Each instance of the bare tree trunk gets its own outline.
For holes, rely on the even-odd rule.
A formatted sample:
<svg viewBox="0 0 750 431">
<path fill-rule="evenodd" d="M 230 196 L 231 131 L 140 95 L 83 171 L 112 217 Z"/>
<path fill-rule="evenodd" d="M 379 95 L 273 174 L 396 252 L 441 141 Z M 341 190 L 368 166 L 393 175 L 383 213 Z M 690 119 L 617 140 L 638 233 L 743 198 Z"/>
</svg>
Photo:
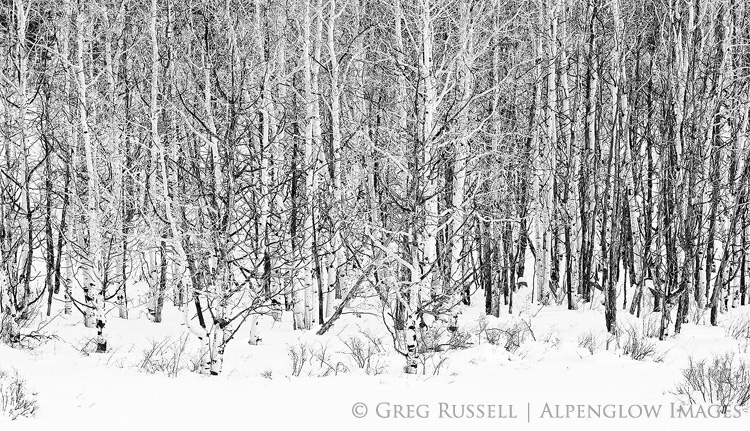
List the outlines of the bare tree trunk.
<svg viewBox="0 0 750 431">
<path fill-rule="evenodd" d="M 331 140 L 332 176 L 331 181 L 333 205 L 332 217 L 331 250 L 328 266 L 328 283 L 326 297 L 326 317 L 332 314 L 336 290 L 341 288 L 340 273 L 345 260 L 344 251 L 341 235 L 341 224 L 340 220 L 343 215 L 343 200 L 341 174 L 341 115 L 339 81 L 339 67 L 337 55 L 335 34 L 336 26 L 335 18 L 344 11 L 336 12 L 336 0 L 330 0 L 330 9 L 328 19 L 328 49 L 330 62 L 331 96 L 330 106 L 331 122 Z"/>
<path fill-rule="evenodd" d="M 435 125 L 435 116 L 437 105 L 437 91 L 433 67 L 433 28 L 432 5 L 431 0 L 420 0 L 421 14 L 419 24 L 421 28 L 421 41 L 420 64 L 421 78 L 424 88 L 424 106 L 422 114 L 421 131 L 422 147 L 421 154 L 421 177 L 423 185 L 424 215 L 424 229 L 420 236 L 420 244 L 422 276 L 422 281 L 420 290 L 424 293 L 431 292 L 440 293 L 441 288 L 437 286 L 434 277 L 437 271 L 437 240 L 439 219 L 438 214 L 438 205 L 437 186 L 434 175 L 429 172 L 433 167 L 433 161 L 436 156 L 436 149 L 434 145 L 433 136 Z"/>
<path fill-rule="evenodd" d="M 85 23 L 84 19 L 86 15 L 83 10 L 79 10 L 76 16 L 77 60 L 77 69 L 79 109 L 79 118 L 85 153 L 86 170 L 88 175 L 87 186 L 87 205 L 86 214 L 89 240 L 85 266 L 85 270 L 88 274 L 87 279 L 88 283 L 84 288 L 87 306 L 85 320 L 88 327 L 98 327 L 97 351 L 104 353 L 107 349 L 107 342 L 103 332 L 106 321 L 104 313 L 103 283 L 104 279 L 101 251 L 101 235 L 99 225 L 99 202 L 97 158 L 88 123 L 87 86 L 84 61 L 85 44 L 84 39 Z"/>
<path fill-rule="evenodd" d="M 56 281 L 55 262 L 55 251 L 52 222 L 53 216 L 53 203 L 52 164 L 55 152 L 48 136 L 45 131 L 42 137 L 45 149 L 45 227 L 46 259 L 45 285 L 48 293 L 46 316 L 51 316 L 52 303 Z M 49 122 L 49 100 L 43 102 L 46 107 L 43 112 L 43 116 L 42 121 Z M 46 93 L 45 97 L 49 97 L 49 90 L 42 90 Z M 41 130 L 47 130 L 46 124 Z M 46 82 L 42 85 L 49 85 Z M 46 50 L 44 56 L 46 59 Z"/>
<path fill-rule="evenodd" d="M 300 255 L 300 264 L 298 288 L 294 290 L 302 294 L 303 328 L 308 329 L 312 328 L 314 321 L 314 300 L 312 245 L 312 220 L 314 208 L 313 200 L 315 188 L 317 157 L 314 151 L 314 145 L 317 110 L 317 99 L 313 92 L 313 81 L 315 77 L 311 57 L 311 0 L 305 0 L 304 4 L 302 61 L 303 65 L 304 79 L 305 126 L 304 143 L 304 161 L 303 165 L 305 178 L 305 205 L 302 232 L 303 238 Z"/>
<path fill-rule="evenodd" d="M 460 42 L 459 81 L 462 108 L 459 114 L 458 123 L 459 136 L 454 145 L 452 207 L 452 225 L 450 241 L 451 249 L 450 272 L 452 280 L 451 291 L 457 291 L 463 287 L 465 276 L 463 271 L 462 256 L 464 245 L 464 225 L 466 221 L 464 203 L 464 192 L 466 181 L 466 175 L 469 141 L 471 134 L 469 127 L 469 112 L 468 107 L 473 95 L 473 76 L 471 70 L 473 66 L 473 26 L 471 12 L 468 3 L 462 2 L 459 7 L 460 23 Z"/>
<path fill-rule="evenodd" d="M 586 84 L 586 100 L 584 130 L 584 147 L 582 153 L 582 166 L 578 182 L 580 204 L 581 234 L 579 293 L 583 294 L 583 302 L 591 302 L 591 290 L 595 228 L 595 222 L 597 210 L 596 204 L 591 203 L 598 198 L 596 192 L 591 195 L 591 175 L 596 172 L 597 160 L 596 150 L 597 146 L 596 104 L 598 88 L 598 74 L 594 40 L 596 36 L 595 31 L 598 12 L 598 2 L 589 3 L 587 17 L 589 21 L 588 36 L 588 62 Z M 593 158 L 593 169 L 588 166 Z"/>
<path fill-rule="evenodd" d="M 264 286 L 264 295 L 270 296 L 270 280 L 271 274 L 266 272 L 266 261 L 270 259 L 268 247 L 268 221 L 270 210 L 270 199 L 269 186 L 270 182 L 269 165 L 271 146 L 271 115 L 272 109 L 270 73 L 268 73 L 270 59 L 266 55 L 266 43 L 261 26 L 261 0 L 255 0 L 255 17 L 256 23 L 255 28 L 256 48 L 265 70 L 261 79 L 260 102 L 260 139 L 255 140 L 256 146 L 256 153 L 259 160 L 258 184 L 259 192 L 259 214 L 257 220 L 258 244 L 256 261 L 255 265 L 257 272 L 261 273 Z"/>
</svg>

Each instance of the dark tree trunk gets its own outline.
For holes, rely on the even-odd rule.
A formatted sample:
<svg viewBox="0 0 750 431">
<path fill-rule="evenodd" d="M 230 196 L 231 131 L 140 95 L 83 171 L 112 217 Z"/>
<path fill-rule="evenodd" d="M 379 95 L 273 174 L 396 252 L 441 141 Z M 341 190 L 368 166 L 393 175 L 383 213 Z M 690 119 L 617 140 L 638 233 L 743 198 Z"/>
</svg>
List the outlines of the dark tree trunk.
<svg viewBox="0 0 750 431">
<path fill-rule="evenodd" d="M 162 315 L 165 292 L 166 292 L 167 276 L 167 256 L 166 241 L 163 237 L 160 242 L 160 262 L 159 269 L 160 267 L 159 281 L 154 312 L 154 322 L 159 324 L 162 320 Z"/>
<path fill-rule="evenodd" d="M 492 314 L 492 252 L 490 235 L 489 230 L 489 222 L 485 222 L 479 221 L 480 225 L 481 239 L 480 265 L 481 277 L 481 282 L 485 295 L 485 312 L 488 316 Z"/>
<path fill-rule="evenodd" d="M 741 248 L 742 248 L 740 257 L 741 261 L 740 266 L 740 305 L 745 307 L 746 303 L 747 288 L 746 281 L 746 265 L 747 261 L 746 257 L 747 237 L 747 228 L 745 224 L 746 214 L 743 214 L 742 230 L 741 237 Z"/>
</svg>

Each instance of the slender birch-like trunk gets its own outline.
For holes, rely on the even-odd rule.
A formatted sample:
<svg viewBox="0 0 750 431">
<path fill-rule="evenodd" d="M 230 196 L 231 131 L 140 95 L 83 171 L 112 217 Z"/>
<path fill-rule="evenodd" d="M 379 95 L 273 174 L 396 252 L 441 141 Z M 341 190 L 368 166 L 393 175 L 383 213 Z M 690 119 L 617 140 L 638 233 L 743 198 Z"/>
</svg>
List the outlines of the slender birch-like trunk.
<svg viewBox="0 0 750 431">
<path fill-rule="evenodd" d="M 85 318 L 86 326 L 91 327 L 96 326 L 98 330 L 97 351 L 104 353 L 107 349 L 107 341 L 104 335 L 104 329 L 106 322 L 104 311 L 103 284 L 103 266 L 101 252 L 101 235 L 99 221 L 99 200 L 97 158 L 88 123 L 87 89 L 88 85 L 86 79 L 84 57 L 86 46 L 84 42 L 85 18 L 85 10 L 79 10 L 76 17 L 77 61 L 78 106 L 81 134 L 84 146 L 87 175 L 87 199 L 86 214 L 89 239 L 86 260 L 87 284 L 84 288 L 87 308 Z"/>
<path fill-rule="evenodd" d="M 541 301 L 544 295 L 545 286 L 548 286 L 546 266 L 546 255 L 544 249 L 544 245 L 546 238 L 547 223 L 546 223 L 545 184 L 549 179 L 548 167 L 545 163 L 546 157 L 544 145 L 537 124 L 532 123 L 540 116 L 542 100 L 542 72 L 541 61 L 537 61 L 535 78 L 537 81 L 535 85 L 532 119 L 531 130 L 533 169 L 532 173 L 533 225 L 534 234 L 533 241 L 535 254 L 534 267 L 534 287 L 531 300 Z M 534 42 L 534 52 L 536 56 L 542 56 L 541 38 Z M 547 12 L 540 12 L 544 17 Z M 546 18 L 541 19 L 544 23 Z"/>
<path fill-rule="evenodd" d="M 420 237 L 420 251 L 422 255 L 422 280 L 421 293 L 433 292 L 438 293 L 443 289 L 437 285 L 439 281 L 435 279 L 435 275 L 438 271 L 437 264 L 437 240 L 439 219 L 437 185 L 435 175 L 431 171 L 436 158 L 436 149 L 434 139 L 435 117 L 437 106 L 437 90 L 433 60 L 433 27 L 432 4 L 431 0 L 420 0 L 420 13 L 421 39 L 420 66 L 421 80 L 423 84 L 424 102 L 421 125 L 421 137 L 422 141 L 420 175 L 423 186 L 422 199 L 424 203 L 424 227 Z"/>
<path fill-rule="evenodd" d="M 283 103 L 273 106 L 273 110 L 269 115 L 270 128 L 275 138 L 272 143 L 272 147 L 269 151 L 273 162 L 270 170 L 271 180 L 275 183 L 280 183 L 284 177 L 285 145 L 287 141 L 287 136 L 285 126 L 281 121 L 286 113 Z M 281 102 L 287 102 L 286 69 L 286 49 L 285 38 L 277 36 L 273 50 L 275 70 L 273 82 L 273 91 Z M 274 197 L 274 210 L 279 219 L 278 226 L 285 226 L 289 225 L 284 196 L 281 192 L 275 192 Z M 284 30 L 286 22 L 286 11 L 282 5 L 274 5 L 271 10 L 273 11 L 273 25 L 275 34 L 279 34 Z M 293 307 L 292 303 L 293 291 L 293 281 L 283 281 L 284 302 L 287 310 Z M 289 243 L 283 235 L 278 238 L 281 243 L 279 255 L 284 256 L 289 256 Z M 278 268 L 282 260 L 277 256 L 269 256 L 268 266 Z M 287 280 L 286 274 L 282 273 L 279 277 L 283 280 Z"/>
<path fill-rule="evenodd" d="M 331 94 L 330 98 L 331 126 L 331 145 L 332 167 L 331 190 L 333 202 L 331 242 L 327 274 L 328 285 L 326 295 L 326 316 L 330 316 L 333 312 L 333 307 L 336 290 L 340 288 L 340 274 L 345 258 L 341 235 L 341 217 L 343 217 L 343 209 L 341 171 L 341 114 L 339 84 L 339 68 L 336 45 L 336 18 L 340 13 L 336 12 L 336 0 L 330 0 L 327 28 L 328 32 L 328 51 L 330 63 Z"/>
<path fill-rule="evenodd" d="M 471 13 L 468 2 L 461 2 L 459 7 L 461 48 L 459 64 L 460 72 L 461 110 L 458 120 L 459 135 L 454 145 L 454 155 L 453 168 L 454 178 L 452 196 L 452 225 L 450 243 L 451 241 L 451 267 L 450 271 L 452 284 L 451 290 L 456 291 L 461 289 L 465 277 L 463 272 L 462 257 L 464 246 L 464 225 L 465 221 L 464 194 L 470 134 L 469 125 L 469 105 L 472 99 L 473 83 L 472 69 L 473 65 L 473 26 Z"/>
<path fill-rule="evenodd" d="M 300 253 L 299 268 L 296 275 L 295 293 L 298 297 L 295 301 L 295 319 L 302 317 L 301 328 L 308 329 L 312 327 L 313 302 L 312 247 L 312 201 L 315 179 L 315 156 L 313 152 L 315 106 L 315 99 L 313 93 L 313 77 L 311 37 L 311 0 L 305 0 L 303 11 L 303 36 L 302 47 L 303 81 L 305 112 L 303 160 L 305 195 L 305 207 L 302 233 L 303 237 Z"/>
</svg>

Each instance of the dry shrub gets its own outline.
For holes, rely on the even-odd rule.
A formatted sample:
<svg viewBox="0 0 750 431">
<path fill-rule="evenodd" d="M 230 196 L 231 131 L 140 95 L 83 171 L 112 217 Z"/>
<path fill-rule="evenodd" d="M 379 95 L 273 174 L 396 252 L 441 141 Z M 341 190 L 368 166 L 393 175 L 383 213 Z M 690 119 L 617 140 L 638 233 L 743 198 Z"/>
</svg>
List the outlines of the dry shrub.
<svg viewBox="0 0 750 431">
<path fill-rule="evenodd" d="M 36 413 L 38 409 L 38 404 L 36 400 L 36 393 L 29 389 L 24 379 L 22 379 L 16 371 L 10 372 L 0 369 L 0 414 L 9 418 L 15 420 L 21 417 L 33 417 Z"/>
<path fill-rule="evenodd" d="M 723 414 L 731 407 L 747 407 L 750 403 L 750 365 L 745 359 L 736 359 L 733 353 L 727 353 L 714 356 L 709 360 L 696 361 L 691 357 L 688 367 L 683 370 L 683 381 L 679 383 L 673 392 L 683 404 L 694 404 L 707 403 L 721 406 Z"/>
</svg>

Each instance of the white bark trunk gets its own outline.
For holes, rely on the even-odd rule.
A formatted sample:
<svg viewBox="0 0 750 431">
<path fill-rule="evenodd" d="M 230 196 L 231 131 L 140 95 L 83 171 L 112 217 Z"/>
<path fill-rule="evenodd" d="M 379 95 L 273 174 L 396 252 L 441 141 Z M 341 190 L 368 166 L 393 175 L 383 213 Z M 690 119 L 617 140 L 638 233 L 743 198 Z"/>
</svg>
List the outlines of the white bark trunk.
<svg viewBox="0 0 750 431">
<path fill-rule="evenodd" d="M 250 336 L 248 344 L 253 345 L 258 345 L 261 340 L 259 321 L 260 314 L 254 314 L 251 318 L 251 323 Z"/>
<path fill-rule="evenodd" d="M 75 202 L 74 198 L 69 198 L 68 218 L 65 235 L 64 268 L 64 315 L 72 315 L 72 303 L 71 290 L 73 278 L 74 252 L 73 248 L 74 234 L 74 227 L 76 223 Z M 76 189 L 76 175 L 75 158 L 77 138 L 76 128 L 69 124 L 65 129 L 70 158 L 68 162 L 70 173 L 70 196 L 77 196 Z M 63 4 L 64 18 L 61 30 L 61 54 L 65 62 L 70 60 L 70 26 L 72 11 L 70 0 L 64 0 Z M 66 69 L 64 77 L 63 92 L 67 99 L 71 96 L 71 77 Z M 62 110 L 65 118 L 71 118 L 70 106 L 67 100 L 62 105 Z"/>
<path fill-rule="evenodd" d="M 532 143 L 533 161 L 532 184 L 532 213 L 534 217 L 532 222 L 534 235 L 533 239 L 535 252 L 534 269 L 534 277 L 535 293 L 531 300 L 540 301 L 543 296 L 543 292 L 546 282 L 546 269 L 544 247 L 546 228 L 545 218 L 546 211 L 543 193 L 546 166 L 542 163 L 545 158 L 543 145 L 537 125 L 532 123 Z M 534 111 L 533 116 L 536 121 L 541 111 L 541 96 L 542 84 L 541 80 L 542 74 L 541 64 L 537 63 L 535 70 L 537 82 L 534 98 Z M 541 42 L 536 40 L 535 45 L 536 55 L 542 56 Z M 520 259 L 525 258 L 525 250 L 522 249 Z"/>
<path fill-rule="evenodd" d="M 461 259 L 464 245 L 464 231 L 463 226 L 465 222 L 464 209 L 464 191 L 466 180 L 466 170 L 470 135 L 469 126 L 469 103 L 472 97 L 472 77 L 473 57 L 472 53 L 473 43 L 473 31 L 469 6 L 467 2 L 462 2 L 459 7 L 461 40 L 461 51 L 459 63 L 460 89 L 462 96 L 461 105 L 462 109 L 458 121 L 459 136 L 455 144 L 454 163 L 453 170 L 455 175 L 452 198 L 453 216 L 451 238 L 451 264 L 452 290 L 461 288 L 464 278 Z"/>
<path fill-rule="evenodd" d="M 21 195 L 20 199 L 24 215 L 19 218 L 21 228 L 18 236 L 20 243 L 18 248 L 23 264 L 21 271 L 25 274 L 28 257 L 28 249 L 34 245 L 28 243 L 29 221 L 24 214 L 30 213 L 29 200 L 29 182 L 26 178 L 29 174 L 29 150 L 27 146 L 27 137 L 29 125 L 27 115 L 28 110 L 27 77 L 27 69 L 28 55 L 26 45 L 26 28 L 27 24 L 26 17 L 27 10 L 22 0 L 14 0 L 16 20 L 16 35 L 19 41 L 16 45 L 16 53 L 18 64 L 18 90 L 16 103 L 18 108 L 19 134 L 18 138 L 20 150 L 23 155 L 23 176 L 20 180 L 21 188 Z M 24 292 L 19 305 L 21 309 L 26 305 L 26 301 L 32 299 L 27 297 L 27 292 L 23 286 Z"/>
<path fill-rule="evenodd" d="M 99 200 L 98 181 L 98 173 L 96 165 L 96 155 L 88 123 L 87 102 L 87 86 L 83 53 L 85 52 L 84 33 L 84 12 L 80 9 L 76 17 L 77 43 L 77 66 L 79 117 L 82 137 L 84 145 L 86 167 L 88 179 L 87 184 L 87 214 L 89 241 L 86 261 L 87 285 L 83 287 L 88 307 L 86 311 L 85 320 L 86 327 L 98 327 L 98 351 L 106 351 L 106 341 L 104 337 L 104 302 L 102 297 L 103 266 L 101 261 L 99 215 L 98 204 Z M 103 346 L 104 350 L 100 350 Z"/>
<path fill-rule="evenodd" d="M 285 110 L 283 104 L 272 105 L 273 109 L 270 118 L 270 127 L 275 138 L 271 144 L 272 148 L 268 151 L 272 153 L 273 163 L 270 169 L 271 181 L 276 184 L 281 183 L 285 173 L 285 145 L 286 137 L 285 128 L 280 119 L 284 118 Z M 286 52 L 285 37 L 274 37 L 273 58 L 274 56 L 273 92 L 279 100 L 286 101 L 287 96 L 286 83 Z M 283 192 L 275 192 L 273 202 L 274 211 L 278 218 L 277 226 L 281 226 L 279 232 L 287 232 L 289 224 Z M 281 35 L 286 25 L 286 11 L 283 4 L 273 4 L 271 10 L 274 17 L 273 28 L 273 35 Z M 280 243 L 280 252 L 271 256 L 271 268 L 279 268 L 281 264 L 289 255 L 289 240 L 281 234 L 276 240 Z M 280 270 L 279 279 L 281 280 L 285 306 L 289 308 L 292 304 L 293 285 L 286 275 L 286 270 Z"/>
<path fill-rule="evenodd" d="M 170 178 L 172 183 L 177 184 L 177 174 L 174 169 L 170 177 L 166 161 L 166 150 L 162 144 L 155 129 L 156 117 L 158 109 L 158 72 L 159 62 L 158 43 L 156 29 L 157 4 L 156 0 L 152 0 L 151 7 L 151 23 L 150 30 L 152 50 L 151 66 L 152 70 L 151 95 L 151 132 L 154 146 L 159 152 L 159 162 L 163 180 L 162 185 L 162 190 L 164 197 L 165 211 L 172 237 L 172 243 L 177 255 L 174 261 L 176 268 L 174 272 L 175 282 L 183 285 L 184 292 L 183 297 L 185 302 L 182 307 L 184 321 L 188 329 L 192 333 L 200 340 L 203 354 L 208 355 L 203 358 L 203 363 L 200 372 L 205 374 L 209 373 L 210 359 L 210 342 L 208 332 L 202 327 L 195 325 L 189 313 L 190 305 L 194 296 L 193 286 L 189 277 L 184 277 L 187 261 L 187 255 L 182 243 L 182 236 L 172 204 L 172 200 L 176 199 L 177 193 L 173 193 L 170 198 L 169 187 Z"/>
<path fill-rule="evenodd" d="M 314 325 L 314 284 L 312 266 L 314 262 L 312 256 L 313 243 L 312 231 L 313 225 L 312 220 L 314 207 L 312 201 L 315 189 L 316 175 L 315 171 L 317 158 L 314 152 L 314 141 L 316 130 L 317 117 L 316 98 L 313 91 L 314 70 L 311 59 L 311 0 L 305 0 L 304 4 L 302 61 L 303 68 L 305 115 L 304 153 L 305 197 L 304 219 L 302 229 L 303 239 L 302 243 L 298 287 L 299 285 L 298 296 L 301 292 L 304 306 L 302 328 L 309 329 Z M 295 304 L 295 317 L 299 312 L 299 296 Z"/>
<path fill-rule="evenodd" d="M 220 325 L 213 325 L 210 349 L 210 375 L 219 375 L 223 368 L 224 351 L 226 344 L 226 330 Z"/>
<path fill-rule="evenodd" d="M 436 178 L 431 173 L 436 151 L 433 137 L 437 104 L 437 93 L 433 63 L 433 22 L 431 0 L 420 0 L 421 12 L 420 20 L 421 32 L 421 42 L 420 65 L 421 79 L 423 83 L 424 101 L 421 136 L 423 143 L 421 163 L 421 178 L 423 183 L 424 215 L 424 227 L 421 237 L 421 244 L 423 280 L 421 290 L 425 293 L 430 292 L 441 293 L 442 288 L 435 278 L 437 270 L 437 239 L 439 218 L 438 213 L 438 200 Z"/>
<path fill-rule="evenodd" d="M 405 373 L 408 374 L 417 374 L 418 366 L 417 347 L 417 343 L 416 320 L 414 315 L 410 315 L 406 323 L 406 343 L 407 351 Z"/>
<path fill-rule="evenodd" d="M 312 163 L 310 167 L 313 171 L 306 171 L 312 174 L 312 186 L 307 189 L 308 197 L 309 230 L 305 230 L 311 241 L 309 250 L 311 254 L 309 275 L 310 279 L 310 295 L 312 300 L 309 304 L 310 312 L 310 327 L 317 325 L 319 318 L 319 292 L 320 286 L 313 267 L 318 258 L 315 254 L 316 247 L 312 246 L 313 237 L 318 235 L 318 248 L 320 243 L 319 235 L 312 230 L 320 228 L 313 220 L 320 220 L 317 209 L 317 205 L 314 204 L 315 196 L 324 171 L 320 166 L 324 166 L 324 151 L 322 151 L 322 133 L 319 98 L 320 91 L 319 74 L 321 59 L 321 52 L 323 41 L 323 0 L 317 0 L 315 6 L 315 17 L 316 21 L 313 56 L 311 67 L 311 85 L 312 93 L 308 105 L 312 110 L 313 145 L 310 159 Z"/>
<path fill-rule="evenodd" d="M 340 276 L 339 271 L 343 264 L 344 258 L 344 252 L 341 237 L 341 226 L 340 219 L 342 215 L 341 165 L 341 145 L 340 114 L 341 116 L 339 85 L 339 67 L 337 57 L 335 31 L 336 25 L 335 20 L 337 16 L 336 11 L 336 0 L 329 0 L 330 9 L 328 19 L 328 47 L 330 63 L 331 85 L 331 136 L 333 172 L 331 182 L 333 201 L 333 213 L 331 217 L 333 221 L 331 236 L 331 250 L 328 267 L 326 301 L 326 316 L 330 316 L 333 312 L 335 292 L 340 282 Z"/>
<path fill-rule="evenodd" d="M 267 230 L 270 207 L 270 198 L 268 188 L 270 182 L 269 175 L 269 152 L 271 148 L 270 142 L 272 102 L 270 88 L 270 73 L 263 73 L 261 99 L 261 110 L 262 120 L 260 138 L 257 142 L 256 153 L 259 159 L 258 185 L 260 190 L 258 224 L 258 251 L 256 261 L 256 267 L 259 273 L 263 270 L 268 248 L 268 235 Z M 265 46 L 260 21 L 260 0 L 255 0 L 256 14 L 256 37 L 257 43 L 256 48 L 262 60 L 262 64 L 266 64 L 267 71 L 267 61 L 264 57 Z M 263 280 L 271 275 L 263 273 Z"/>
</svg>

